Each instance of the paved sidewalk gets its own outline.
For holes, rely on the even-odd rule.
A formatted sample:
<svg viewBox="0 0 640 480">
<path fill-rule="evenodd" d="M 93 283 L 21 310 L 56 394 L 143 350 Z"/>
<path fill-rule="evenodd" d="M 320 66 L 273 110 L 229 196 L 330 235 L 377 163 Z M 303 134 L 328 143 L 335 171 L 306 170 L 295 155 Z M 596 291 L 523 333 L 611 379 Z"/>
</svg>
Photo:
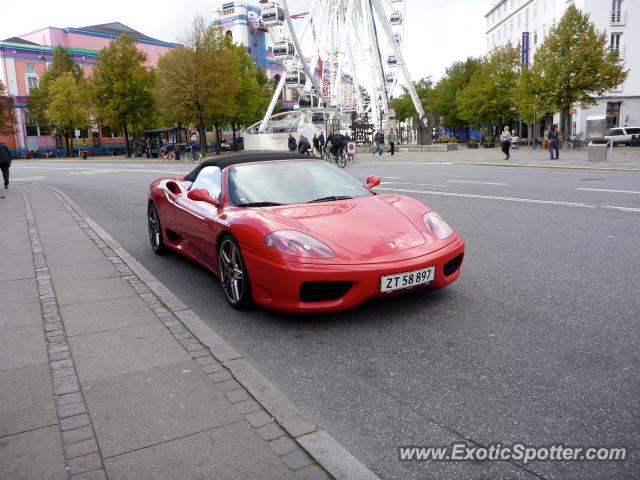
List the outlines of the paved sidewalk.
<svg viewBox="0 0 640 480">
<path fill-rule="evenodd" d="M 495 148 L 469 149 L 462 147 L 458 150 L 443 152 L 398 152 L 393 157 L 387 153 L 381 158 L 368 152 L 359 152 L 356 156 L 357 163 L 441 163 L 462 164 L 484 166 L 495 166 L 549 168 L 587 169 L 622 171 L 640 171 L 640 147 L 617 147 L 613 149 L 613 153 L 609 153 L 607 162 L 589 162 L 587 149 L 575 150 L 560 150 L 560 160 L 550 160 L 549 154 L 546 150 L 523 147 L 517 150 L 511 150 L 511 160 L 504 160 L 504 156 L 500 150 Z"/>
<path fill-rule="evenodd" d="M 29 185 L 5 191 L 6 198 L 0 200 L 0 429 L 0 479 L 71 479 L 75 480 L 130 479 L 333 479 L 320 464 L 327 466 L 337 478 L 377 478 L 348 455 L 337 461 L 342 452 L 330 437 L 320 431 L 236 353 L 157 282 L 142 268 L 131 269 L 137 264 L 61 195 L 42 186 Z"/>
</svg>

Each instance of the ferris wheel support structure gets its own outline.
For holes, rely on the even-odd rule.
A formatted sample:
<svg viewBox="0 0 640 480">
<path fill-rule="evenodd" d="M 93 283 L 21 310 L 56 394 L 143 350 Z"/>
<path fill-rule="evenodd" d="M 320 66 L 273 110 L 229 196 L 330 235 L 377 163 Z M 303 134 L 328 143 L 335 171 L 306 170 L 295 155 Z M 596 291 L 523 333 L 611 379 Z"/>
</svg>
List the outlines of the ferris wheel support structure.
<svg viewBox="0 0 640 480">
<path fill-rule="evenodd" d="M 374 6 L 377 14 L 381 20 L 380 22 L 398 60 L 399 67 L 404 77 L 406 85 L 412 99 L 414 106 L 420 117 L 420 122 L 423 127 L 426 126 L 426 115 L 408 70 L 401 51 L 393 37 L 393 32 L 389 24 L 385 21 L 384 10 L 379 0 L 370 0 Z"/>
<path fill-rule="evenodd" d="M 303 132 L 309 134 L 318 129 L 322 119 L 336 119 L 340 129 L 348 128 L 349 119 L 343 115 L 348 112 L 368 113 L 372 123 L 381 127 L 388 127 L 389 100 L 399 82 L 405 85 L 423 126 L 426 116 L 401 52 L 402 36 L 396 27 L 404 24 L 404 3 L 400 0 L 260 0 L 266 4 L 258 21 L 263 22 L 273 43 L 273 57 L 282 62 L 284 71 L 279 80 L 268 108 L 261 121 L 247 128 L 247 135 L 265 134 L 278 141 L 285 132 Z M 278 115 L 272 115 L 285 90 L 290 93 L 298 92 L 298 108 Z M 305 18 L 304 28 L 296 30 L 293 20 Z M 297 11 L 306 13 L 298 16 Z M 394 5 L 402 3 L 399 9 Z M 263 142 L 256 137 L 256 143 Z"/>
</svg>

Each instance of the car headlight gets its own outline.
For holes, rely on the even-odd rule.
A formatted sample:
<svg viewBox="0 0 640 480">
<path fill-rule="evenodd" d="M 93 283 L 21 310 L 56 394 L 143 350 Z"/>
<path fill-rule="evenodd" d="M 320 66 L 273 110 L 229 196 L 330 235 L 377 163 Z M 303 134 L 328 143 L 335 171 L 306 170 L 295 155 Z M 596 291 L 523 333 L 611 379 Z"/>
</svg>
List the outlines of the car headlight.
<svg viewBox="0 0 640 480">
<path fill-rule="evenodd" d="M 284 254 L 308 258 L 331 258 L 336 255 L 331 248 L 315 238 L 302 232 L 291 230 L 282 230 L 271 233 L 265 237 L 264 243 L 267 247 L 275 249 Z"/>
<path fill-rule="evenodd" d="M 454 232 L 451 226 L 444 220 L 435 212 L 431 211 L 426 213 L 423 217 L 423 221 L 429 233 L 437 238 L 442 240 L 447 238 L 451 236 Z"/>
</svg>

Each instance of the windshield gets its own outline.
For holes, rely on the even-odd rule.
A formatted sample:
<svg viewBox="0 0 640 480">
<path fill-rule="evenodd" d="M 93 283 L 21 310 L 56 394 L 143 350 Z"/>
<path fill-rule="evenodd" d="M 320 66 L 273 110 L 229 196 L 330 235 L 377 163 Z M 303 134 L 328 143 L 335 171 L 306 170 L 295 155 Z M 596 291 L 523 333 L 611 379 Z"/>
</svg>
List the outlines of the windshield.
<svg viewBox="0 0 640 480">
<path fill-rule="evenodd" d="M 229 168 L 227 182 L 229 199 L 235 206 L 258 206 L 283 205 L 336 200 L 374 195 L 355 179 L 335 166 L 323 161 L 316 160 L 281 161 L 237 165 Z"/>
</svg>

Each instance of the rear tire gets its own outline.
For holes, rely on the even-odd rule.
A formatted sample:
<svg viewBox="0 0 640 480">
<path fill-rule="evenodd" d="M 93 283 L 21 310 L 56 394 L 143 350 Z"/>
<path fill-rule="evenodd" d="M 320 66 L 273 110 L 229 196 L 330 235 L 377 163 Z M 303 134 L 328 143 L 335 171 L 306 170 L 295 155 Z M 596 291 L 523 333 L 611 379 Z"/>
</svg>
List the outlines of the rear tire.
<svg viewBox="0 0 640 480">
<path fill-rule="evenodd" d="M 161 222 L 156 207 L 154 203 L 150 203 L 148 210 L 148 224 L 150 243 L 155 254 L 160 255 L 166 254 L 169 250 L 164 242 Z"/>
<path fill-rule="evenodd" d="M 218 258 L 220 279 L 223 292 L 227 301 L 234 309 L 241 310 L 245 310 L 254 305 L 249 277 L 238 242 L 232 236 L 228 235 L 223 238 L 220 244 L 218 251 Z"/>
</svg>

